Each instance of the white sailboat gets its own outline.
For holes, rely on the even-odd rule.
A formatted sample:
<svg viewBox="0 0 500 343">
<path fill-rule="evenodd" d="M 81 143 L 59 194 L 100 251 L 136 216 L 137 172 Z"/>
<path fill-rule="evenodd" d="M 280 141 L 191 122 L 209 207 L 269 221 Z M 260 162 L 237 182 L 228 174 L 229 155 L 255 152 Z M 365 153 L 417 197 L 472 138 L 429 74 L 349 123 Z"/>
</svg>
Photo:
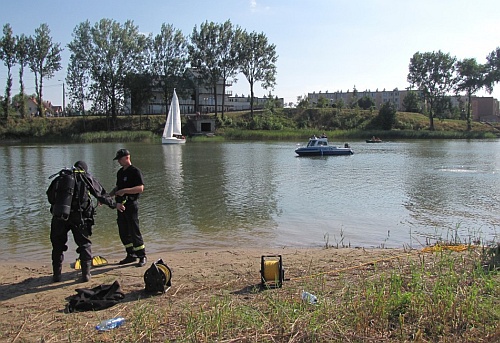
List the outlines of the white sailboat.
<svg viewBox="0 0 500 343">
<path fill-rule="evenodd" d="M 186 142 L 185 136 L 182 136 L 181 129 L 181 125 L 180 108 L 178 98 L 174 88 L 174 91 L 171 103 L 162 137 L 162 144 L 182 144 Z"/>
</svg>

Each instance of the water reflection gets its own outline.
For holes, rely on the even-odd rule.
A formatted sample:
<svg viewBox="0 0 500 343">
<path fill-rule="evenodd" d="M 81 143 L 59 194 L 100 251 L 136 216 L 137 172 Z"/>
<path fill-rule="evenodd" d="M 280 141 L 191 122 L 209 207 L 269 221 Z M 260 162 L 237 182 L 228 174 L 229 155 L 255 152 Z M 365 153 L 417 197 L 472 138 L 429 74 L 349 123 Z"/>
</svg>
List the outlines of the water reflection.
<svg viewBox="0 0 500 343">
<path fill-rule="evenodd" d="M 162 145 L 163 151 L 163 160 L 165 173 L 164 175 L 166 180 L 170 181 L 168 189 L 172 194 L 172 198 L 182 198 L 183 186 L 183 175 L 182 156 L 184 145 L 176 145 L 170 144 L 168 145 Z"/>
</svg>

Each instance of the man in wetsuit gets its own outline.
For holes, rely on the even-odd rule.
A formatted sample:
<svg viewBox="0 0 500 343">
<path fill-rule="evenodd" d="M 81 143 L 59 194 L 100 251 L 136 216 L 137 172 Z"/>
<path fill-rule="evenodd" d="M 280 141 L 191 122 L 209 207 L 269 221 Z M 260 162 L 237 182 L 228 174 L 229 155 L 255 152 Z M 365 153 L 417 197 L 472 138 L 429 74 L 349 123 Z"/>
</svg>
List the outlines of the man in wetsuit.
<svg viewBox="0 0 500 343">
<path fill-rule="evenodd" d="M 92 243 L 90 239 L 94 222 L 95 209 L 89 196 L 89 193 L 96 198 L 99 202 L 107 205 L 111 208 L 115 208 L 115 201 L 105 190 L 101 184 L 93 175 L 89 173 L 87 164 L 83 161 L 77 161 L 74 165 L 72 172 L 75 178 L 75 182 L 69 215 L 67 218 L 61 218 L 56 215 L 52 209 L 59 204 L 52 204 L 51 211 L 53 215 L 51 223 L 50 239 L 52 244 L 52 253 L 53 281 L 57 282 L 61 281 L 62 265 L 64 258 L 64 253 L 67 249 L 68 231 L 72 232 L 74 240 L 78 247 L 76 250 L 80 257 L 82 276 L 81 281 L 86 282 L 90 280 L 90 272 L 92 261 L 92 254 L 91 247 Z M 47 195 L 56 192 L 57 186 L 57 179 L 54 179 L 47 191 Z"/>
<path fill-rule="evenodd" d="M 120 238 L 125 248 L 127 254 L 125 258 L 118 263 L 123 264 L 135 263 L 139 259 L 137 267 L 143 267 L 147 262 L 145 247 L 139 225 L 138 208 L 138 200 L 140 195 L 144 190 L 144 185 L 142 173 L 139 169 L 132 165 L 130 158 L 130 153 L 126 148 L 118 150 L 114 159 L 119 163 L 121 167 L 117 173 L 117 178 L 116 187 L 111 191 L 110 195 L 115 195 L 117 214 L 117 221 Z"/>
</svg>

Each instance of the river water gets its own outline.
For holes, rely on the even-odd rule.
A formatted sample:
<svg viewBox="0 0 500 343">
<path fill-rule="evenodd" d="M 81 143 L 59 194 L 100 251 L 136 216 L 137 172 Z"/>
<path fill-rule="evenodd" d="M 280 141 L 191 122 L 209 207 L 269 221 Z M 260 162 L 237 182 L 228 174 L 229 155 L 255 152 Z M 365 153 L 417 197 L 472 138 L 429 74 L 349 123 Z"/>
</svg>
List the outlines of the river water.
<svg viewBox="0 0 500 343">
<path fill-rule="evenodd" d="M 478 239 L 484 242 L 499 241 L 500 140 L 420 140 L 377 143 L 349 142 L 355 153 L 351 156 L 297 157 L 294 152 L 297 142 L 189 142 L 181 146 L 139 143 L 118 144 L 114 143 L 54 145 L 0 145 L 1 166 L 0 233 L 2 248 L 1 260 L 23 260 L 40 259 L 50 261 L 50 214 L 45 192 L 50 182 L 49 176 L 79 160 L 86 161 L 91 171 L 109 191 L 114 187 L 118 163 L 112 159 L 119 148 L 129 148 L 133 164 L 142 170 L 145 180 L 145 191 L 140 200 L 140 219 L 147 250 L 151 252 L 201 248 L 311 246 L 413 247 L 418 248 L 437 239 L 469 242 Z M 117 232 L 115 211 L 101 205 L 98 210 L 92 239 L 94 254 L 120 258 L 124 253 Z M 77 255 L 71 236 L 66 257 L 72 259 Z"/>
</svg>

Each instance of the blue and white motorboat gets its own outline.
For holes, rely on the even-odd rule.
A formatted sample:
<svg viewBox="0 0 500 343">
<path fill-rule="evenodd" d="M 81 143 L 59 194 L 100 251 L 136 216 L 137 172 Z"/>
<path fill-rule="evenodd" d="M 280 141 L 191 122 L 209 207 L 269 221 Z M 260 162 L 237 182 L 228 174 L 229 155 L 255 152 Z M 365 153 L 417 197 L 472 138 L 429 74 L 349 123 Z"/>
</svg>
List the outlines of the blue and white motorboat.
<svg viewBox="0 0 500 343">
<path fill-rule="evenodd" d="M 300 156 L 321 156 L 344 155 L 352 155 L 353 151 L 352 150 L 347 143 L 342 147 L 333 146 L 328 144 L 328 138 L 321 138 L 313 137 L 309 139 L 307 146 L 302 146 L 295 149 L 296 154 Z"/>
</svg>

